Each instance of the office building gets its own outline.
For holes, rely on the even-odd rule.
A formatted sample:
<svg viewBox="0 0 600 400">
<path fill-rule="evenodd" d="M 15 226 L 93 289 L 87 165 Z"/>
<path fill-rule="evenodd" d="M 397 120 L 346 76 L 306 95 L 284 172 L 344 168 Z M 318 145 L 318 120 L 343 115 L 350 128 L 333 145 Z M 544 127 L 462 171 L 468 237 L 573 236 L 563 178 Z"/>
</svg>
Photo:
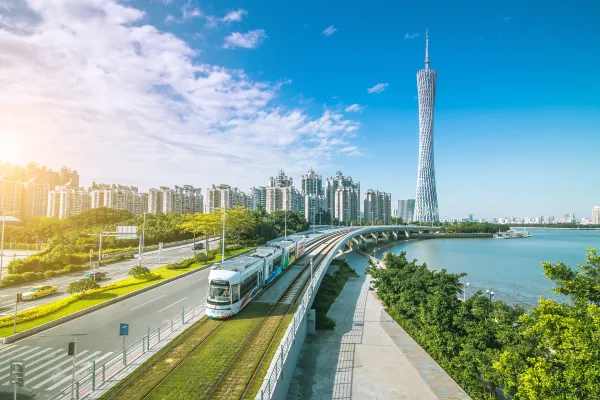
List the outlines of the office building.
<svg viewBox="0 0 600 400">
<path fill-rule="evenodd" d="M 415 199 L 408 199 L 404 200 L 398 200 L 398 216 L 405 222 L 411 222 L 413 221 L 415 205 Z"/>
<path fill-rule="evenodd" d="M 345 177 L 339 169 L 335 176 L 326 179 L 325 191 L 326 203 L 326 210 L 330 215 L 332 219 L 335 218 L 339 220 L 347 222 L 360 219 L 360 182 L 354 182 L 350 176 Z M 345 201 L 345 203 L 337 205 L 336 200 Z M 336 193 L 341 189 L 340 194 Z M 353 197 L 347 199 L 348 196 Z"/>
<path fill-rule="evenodd" d="M 376 190 L 368 189 L 364 195 L 364 212 L 365 220 L 371 222 L 377 221 L 387 223 L 391 215 L 391 194 Z"/>
<path fill-rule="evenodd" d="M 436 95 L 437 73 L 435 70 L 429 68 L 428 45 L 428 31 L 426 34 L 425 68 L 417 72 L 420 135 L 419 146 L 419 152 L 418 171 L 414 220 L 422 222 L 435 222 L 439 221 L 439 214 L 435 176 L 434 159 L 434 143 L 433 136 L 435 99 Z"/>
<path fill-rule="evenodd" d="M 592 210 L 592 216 L 591 223 L 595 225 L 600 225 L 600 206 L 594 206 Z"/>
</svg>

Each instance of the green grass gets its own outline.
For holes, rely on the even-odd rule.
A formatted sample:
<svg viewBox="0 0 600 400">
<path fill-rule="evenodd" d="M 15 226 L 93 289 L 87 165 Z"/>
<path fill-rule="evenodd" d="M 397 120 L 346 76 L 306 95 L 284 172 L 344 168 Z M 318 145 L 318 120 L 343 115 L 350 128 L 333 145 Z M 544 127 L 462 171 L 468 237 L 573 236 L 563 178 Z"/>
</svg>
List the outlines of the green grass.
<svg viewBox="0 0 600 400">
<path fill-rule="evenodd" d="M 85 296 L 77 295 L 28 310 L 18 314 L 17 333 L 27 330 L 87 308 L 146 287 L 167 279 L 177 276 L 192 270 L 205 267 L 215 261 L 207 261 L 209 262 L 196 263 L 185 269 L 170 270 L 165 267 L 162 267 L 152 270 L 152 273 L 160 276 L 160 278 L 151 280 L 141 280 L 133 278 L 128 278 L 108 285 L 109 289 L 104 288 L 98 289 Z M 5 337 L 13 334 L 12 317 L 8 316 L 0 319 L 0 324 L 9 326 L 0 327 L 0 337 Z M 229 256 L 235 255 L 248 250 L 249 247 L 229 252 Z M 27 318 L 27 315 L 38 315 L 40 316 L 23 322 L 19 322 L 19 318 Z"/>
<path fill-rule="evenodd" d="M 223 322 L 208 319 L 204 317 L 189 328 L 183 333 L 176 338 L 174 342 L 158 351 L 157 353 L 145 362 L 131 375 L 117 384 L 104 394 L 100 399 L 107 399 L 114 395 L 113 399 L 117 400 L 122 399 L 126 400 L 143 399 L 160 381 L 165 376 L 170 372 L 213 331 L 219 327 Z M 144 371 L 135 376 L 138 371 Z M 133 377 L 133 382 L 129 382 Z"/>
<path fill-rule="evenodd" d="M 245 309 L 230 320 L 226 321 L 216 334 L 207 338 L 203 345 L 192 352 L 168 378 L 158 386 L 148 399 L 183 399 L 190 398 L 191 393 L 193 398 L 206 398 L 218 381 L 243 345 L 246 338 L 264 319 L 270 305 L 263 303 L 256 303 L 252 302 Z"/>
<path fill-rule="evenodd" d="M 360 276 L 344 261 L 337 260 L 331 263 L 341 266 L 334 276 L 325 275 L 319 288 L 312 307 L 316 312 L 316 330 L 330 330 L 335 328 L 335 321 L 328 317 L 327 313 L 329 309 L 342 290 L 349 278 Z"/>
</svg>

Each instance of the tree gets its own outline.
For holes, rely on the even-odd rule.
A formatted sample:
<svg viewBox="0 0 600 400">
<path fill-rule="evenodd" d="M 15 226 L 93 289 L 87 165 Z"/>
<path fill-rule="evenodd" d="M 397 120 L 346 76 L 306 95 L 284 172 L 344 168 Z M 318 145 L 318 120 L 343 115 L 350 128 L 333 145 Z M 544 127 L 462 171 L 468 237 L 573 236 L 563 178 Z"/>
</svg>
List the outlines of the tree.
<svg viewBox="0 0 600 400">
<path fill-rule="evenodd" d="M 557 287 L 553 288 L 553 292 L 557 294 L 570 296 L 572 300 L 578 303 L 584 303 L 591 302 L 600 307 L 600 256 L 598 256 L 595 249 L 588 249 L 586 256 L 587 265 L 579 265 L 577 268 L 582 272 L 577 272 L 560 262 L 554 265 L 548 262 L 543 263 L 544 274 L 550 279 L 556 283 Z"/>
<path fill-rule="evenodd" d="M 71 294 L 82 293 L 85 297 L 85 292 L 90 290 L 100 288 L 99 284 L 94 280 L 90 278 L 87 278 L 76 281 L 70 283 L 67 289 L 67 293 Z"/>
</svg>

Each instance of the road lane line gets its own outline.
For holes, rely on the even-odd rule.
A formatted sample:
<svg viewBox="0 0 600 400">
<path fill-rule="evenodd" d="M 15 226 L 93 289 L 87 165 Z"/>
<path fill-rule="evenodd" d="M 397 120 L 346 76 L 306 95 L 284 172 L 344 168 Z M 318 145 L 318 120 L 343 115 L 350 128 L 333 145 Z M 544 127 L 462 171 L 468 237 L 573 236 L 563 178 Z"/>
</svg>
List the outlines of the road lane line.
<svg viewBox="0 0 600 400">
<path fill-rule="evenodd" d="M 7 362 L 14 361 L 16 362 L 22 360 L 18 357 L 22 357 L 25 355 L 30 353 L 36 350 L 41 348 L 39 347 L 33 347 L 21 353 L 15 354 L 5 359 L 0 360 L 0 365 L 3 364 Z"/>
<path fill-rule="evenodd" d="M 55 389 L 59 386 L 67 382 L 72 378 L 71 373 L 72 375 L 72 371 L 71 370 L 70 374 L 57 383 L 45 389 L 46 390 L 50 391 Z M 76 378 L 86 371 L 86 370 L 90 370 L 91 372 L 91 366 L 85 366 L 87 367 L 80 368 L 75 374 Z M 95 359 L 96 363 L 97 367 L 99 362 L 100 361 L 109 356 L 115 353 L 111 352 L 108 352 L 101 357 L 97 359 Z"/>
<path fill-rule="evenodd" d="M 162 296 L 159 296 L 146 302 L 139 305 L 131 309 L 130 311 L 132 311 L 147 304 L 156 300 L 164 296 L 165 295 L 160 295 Z"/>
<path fill-rule="evenodd" d="M 190 296 L 187 296 L 170 305 L 160 310 L 159 309 L 159 313 L 170 308 L 171 307 L 183 301 L 189 297 Z"/>
<path fill-rule="evenodd" d="M 48 383 L 57 378 L 56 374 L 51 376 L 45 380 L 33 386 L 33 389 L 38 389 Z M 76 363 L 75 368 L 77 368 L 77 366 L 81 367 L 83 363 L 101 352 L 100 351 L 96 351 L 79 362 Z M 68 373 L 66 376 L 66 380 L 72 377 L 72 368 L 67 368 Z M 90 369 L 90 365 L 84 367 L 79 371 L 83 370 Z M 36 380 L 37 376 L 36 378 L 30 379 L 29 382 Z M 58 374 L 58 379 L 59 379 L 62 374 Z M 64 369 L 59 372 L 64 373 Z M 78 371 L 76 371 L 76 379 L 77 377 Z M 56 370 L 56 366 L 53 370 L 54 371 Z M 49 390 L 51 389 L 46 389 Z"/>
</svg>

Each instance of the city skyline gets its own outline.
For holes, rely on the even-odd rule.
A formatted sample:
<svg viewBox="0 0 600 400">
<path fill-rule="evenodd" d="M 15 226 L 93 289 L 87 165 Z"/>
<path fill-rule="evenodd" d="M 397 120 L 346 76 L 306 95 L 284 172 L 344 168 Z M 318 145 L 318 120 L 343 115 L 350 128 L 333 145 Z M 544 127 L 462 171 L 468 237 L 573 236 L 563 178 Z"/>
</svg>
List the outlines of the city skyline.
<svg viewBox="0 0 600 400">
<path fill-rule="evenodd" d="M 66 163 L 78 169 L 86 186 L 93 181 L 135 185 L 143 189 L 187 183 L 203 189 L 217 182 L 248 189 L 248 183 L 263 185 L 274 170 L 282 168 L 296 180 L 311 167 L 328 177 L 338 168 L 350 174 L 366 188 L 375 187 L 391 192 L 393 200 L 413 198 L 418 159 L 418 107 L 414 79 L 426 27 L 436 34 L 435 64 L 444 73 L 436 102 L 436 175 L 440 215 L 458 216 L 473 213 L 490 219 L 497 215 L 561 215 L 567 212 L 588 216 L 600 197 L 600 188 L 588 184 L 596 179 L 593 167 L 600 144 L 596 94 L 600 87 L 589 66 L 598 65 L 597 53 L 588 51 L 600 38 L 592 17 L 600 5 L 577 2 L 564 7 L 549 4 L 534 11 L 513 0 L 498 7 L 465 1 L 466 15 L 441 2 L 408 6 L 377 1 L 368 8 L 334 1 L 329 4 L 234 1 L 225 7 L 192 1 L 119 2 L 102 0 L 73 9 L 62 2 L 51 0 L 42 3 L 26 2 L 0 8 L 0 53 L 4 62 L 0 70 L 4 96 L 0 100 L 0 158 L 23 165 L 32 159 L 57 168 Z M 306 11 L 318 5 L 322 12 L 316 17 Z M 93 47 L 86 38 L 99 38 Z"/>
</svg>

